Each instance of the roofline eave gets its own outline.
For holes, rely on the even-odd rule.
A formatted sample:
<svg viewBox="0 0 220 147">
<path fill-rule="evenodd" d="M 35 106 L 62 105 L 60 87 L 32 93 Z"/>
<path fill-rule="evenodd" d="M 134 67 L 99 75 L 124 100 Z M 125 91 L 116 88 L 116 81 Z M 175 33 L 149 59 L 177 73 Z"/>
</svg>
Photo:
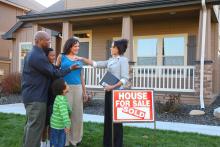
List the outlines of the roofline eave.
<svg viewBox="0 0 220 147">
<path fill-rule="evenodd" d="M 145 10 L 159 8 L 174 7 L 179 6 L 194 5 L 199 4 L 202 2 L 199 0 L 193 0 L 195 1 L 188 0 L 184 0 L 184 2 L 177 2 L 173 0 L 168 0 L 164 1 L 162 0 L 158 0 L 156 1 L 150 2 L 148 1 L 131 3 L 129 4 L 124 4 L 98 7 L 88 8 L 78 9 L 61 11 L 57 12 L 46 13 L 38 14 L 27 15 L 19 16 L 17 17 L 21 20 L 19 21 L 33 21 L 51 19 L 56 19 L 73 17 L 80 16 L 84 16 L 97 15 L 104 14 L 117 13 L 135 11 Z M 206 2 L 211 3 L 211 1 L 215 1 L 216 4 L 218 2 L 220 5 L 220 0 L 209 0 Z"/>
</svg>

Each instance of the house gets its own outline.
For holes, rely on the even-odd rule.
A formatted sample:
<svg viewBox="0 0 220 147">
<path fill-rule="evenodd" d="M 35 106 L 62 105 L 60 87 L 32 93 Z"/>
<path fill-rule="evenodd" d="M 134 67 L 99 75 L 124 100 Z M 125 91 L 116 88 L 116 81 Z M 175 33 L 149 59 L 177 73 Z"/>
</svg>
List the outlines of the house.
<svg viewBox="0 0 220 147">
<path fill-rule="evenodd" d="M 135 89 L 147 88 L 156 90 L 156 98 L 160 99 L 167 98 L 169 93 L 181 93 L 181 100 L 183 103 L 196 104 L 200 103 L 203 109 L 204 104 L 211 104 L 220 93 L 220 77 L 218 52 L 219 50 L 219 8 L 220 0 L 137 0 L 61 0 L 50 7 L 38 13 L 24 15 L 19 17 L 19 22 L 23 25 L 31 24 L 34 27 L 28 32 L 19 27 L 10 31 L 2 36 L 6 39 L 12 39 L 13 44 L 12 59 L 12 72 L 20 71 L 21 64 L 19 55 L 26 51 L 19 49 L 23 42 L 33 42 L 33 32 L 46 28 L 53 31 L 52 45 L 56 50 L 58 55 L 62 51 L 62 47 L 65 41 L 73 35 L 79 37 L 80 41 L 80 56 L 84 56 L 96 60 L 104 60 L 110 58 L 109 50 L 112 41 L 121 37 L 129 39 L 129 46 L 126 55 L 130 60 L 131 66 L 131 87 Z M 105 69 L 95 69 L 91 67 L 85 67 L 86 86 L 92 88 L 100 88 L 98 82 L 105 72 Z M 25 33 L 29 40 L 22 38 Z"/>
<path fill-rule="evenodd" d="M 0 23 L 1 21 L 0 30 L 0 35 L 2 35 L 4 34 L 15 25 L 18 21 L 17 16 L 29 14 L 36 12 L 42 11 L 45 7 L 41 5 L 33 0 L 24 0 L 26 1 L 20 0 L 0 0 Z M 12 60 L 13 44 L 11 40 L 3 40 L 1 37 L 0 40 L 0 79 L 1 79 L 3 75 L 7 75 L 11 70 Z"/>
</svg>

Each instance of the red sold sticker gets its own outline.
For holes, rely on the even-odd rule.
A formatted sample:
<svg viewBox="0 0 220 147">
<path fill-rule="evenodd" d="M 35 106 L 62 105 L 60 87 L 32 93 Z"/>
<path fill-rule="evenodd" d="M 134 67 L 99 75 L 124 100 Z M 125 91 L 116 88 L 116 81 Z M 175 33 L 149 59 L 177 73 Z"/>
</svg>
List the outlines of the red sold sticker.
<svg viewBox="0 0 220 147">
<path fill-rule="evenodd" d="M 113 121 L 116 122 L 147 122 L 154 121 L 154 110 L 153 91 L 151 90 L 114 90 L 113 93 Z"/>
</svg>

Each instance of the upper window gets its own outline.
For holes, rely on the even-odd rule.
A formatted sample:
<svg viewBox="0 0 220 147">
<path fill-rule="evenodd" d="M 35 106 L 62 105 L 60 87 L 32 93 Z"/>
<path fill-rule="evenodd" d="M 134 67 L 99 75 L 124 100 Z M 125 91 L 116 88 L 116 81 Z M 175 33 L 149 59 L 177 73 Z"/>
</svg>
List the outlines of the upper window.
<svg viewBox="0 0 220 147">
<path fill-rule="evenodd" d="M 19 52 L 19 71 L 22 72 L 23 70 L 24 63 L 24 59 L 27 54 L 32 48 L 32 43 L 30 42 L 22 42 L 20 43 Z"/>
</svg>

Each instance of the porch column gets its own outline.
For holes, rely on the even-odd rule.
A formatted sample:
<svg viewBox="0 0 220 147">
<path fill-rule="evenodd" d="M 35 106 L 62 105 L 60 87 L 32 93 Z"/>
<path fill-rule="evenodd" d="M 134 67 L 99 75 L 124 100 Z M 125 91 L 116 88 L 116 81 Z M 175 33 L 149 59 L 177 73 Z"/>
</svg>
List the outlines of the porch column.
<svg viewBox="0 0 220 147">
<path fill-rule="evenodd" d="M 128 47 L 126 52 L 125 55 L 131 62 L 134 61 L 133 56 L 133 18 L 132 20 L 131 16 L 125 16 L 123 17 L 122 26 L 122 38 L 127 39 L 129 40 Z"/>
<path fill-rule="evenodd" d="M 208 9 L 207 12 L 206 30 L 206 36 L 205 47 L 206 45 L 205 50 L 205 60 L 210 60 L 212 59 L 211 54 L 211 9 Z M 199 24 L 198 39 L 198 43 L 196 55 L 196 60 L 199 61 L 200 61 L 201 57 L 201 53 L 202 39 L 202 33 L 203 21 L 202 10 L 200 10 Z"/>
<path fill-rule="evenodd" d="M 35 23 L 34 25 L 33 23 L 33 39 L 32 44 L 35 44 L 35 40 L 34 36 L 36 32 L 42 30 L 42 27 Z"/>
<path fill-rule="evenodd" d="M 72 24 L 71 23 L 67 21 L 68 22 L 63 22 L 62 35 L 62 41 L 61 48 L 61 52 L 63 52 L 63 48 L 66 41 L 71 37 L 72 37 L 73 33 L 72 35 Z"/>
<path fill-rule="evenodd" d="M 211 10 L 209 7 L 206 12 L 207 12 L 206 21 L 203 20 L 205 16 L 205 10 L 200 10 L 199 24 L 198 39 L 198 46 L 196 54 L 196 59 L 197 61 L 195 63 L 196 67 L 195 72 L 195 87 L 196 95 L 200 97 L 201 108 L 205 108 L 204 107 L 203 103 L 201 103 L 201 98 L 202 100 L 204 96 L 204 100 L 206 104 L 210 103 L 212 101 L 213 95 L 213 62 L 212 57 L 211 38 Z M 203 55 L 202 52 L 202 39 L 205 35 L 205 42 L 204 61 L 204 65 L 202 68 L 201 63 Z M 205 30 L 205 34 L 203 37 L 203 28 L 204 23 L 206 23 Z"/>
</svg>

